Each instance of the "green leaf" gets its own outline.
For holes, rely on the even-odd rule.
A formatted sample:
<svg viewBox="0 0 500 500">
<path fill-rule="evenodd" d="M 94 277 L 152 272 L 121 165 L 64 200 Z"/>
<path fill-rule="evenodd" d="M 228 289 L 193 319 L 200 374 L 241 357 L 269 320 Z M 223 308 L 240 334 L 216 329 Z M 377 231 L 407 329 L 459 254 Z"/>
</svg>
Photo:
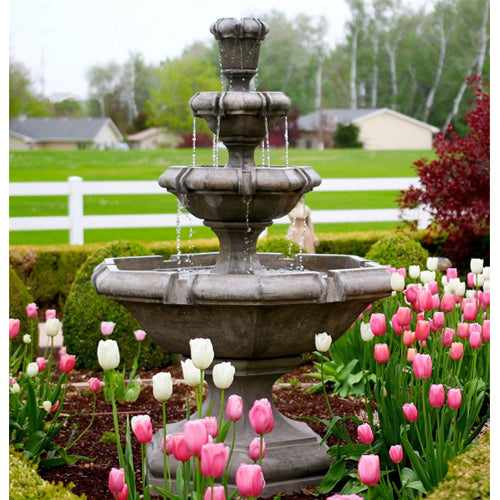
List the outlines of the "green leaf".
<svg viewBox="0 0 500 500">
<path fill-rule="evenodd" d="M 340 459 L 332 462 L 329 469 L 317 490 L 322 494 L 330 492 L 336 485 L 340 480 L 344 478 L 346 466 L 346 459 Z"/>
</svg>

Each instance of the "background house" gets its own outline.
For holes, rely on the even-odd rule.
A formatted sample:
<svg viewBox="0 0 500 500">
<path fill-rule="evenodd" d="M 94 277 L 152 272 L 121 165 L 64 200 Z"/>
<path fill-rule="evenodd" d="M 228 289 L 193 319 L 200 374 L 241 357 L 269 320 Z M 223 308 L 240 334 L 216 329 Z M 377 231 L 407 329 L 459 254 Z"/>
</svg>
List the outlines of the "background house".
<svg viewBox="0 0 500 500">
<path fill-rule="evenodd" d="M 86 148 L 107 149 L 116 149 L 121 141 L 123 141 L 123 136 L 110 118 L 27 118 L 11 120 L 9 124 L 9 150 L 70 150 Z"/>
<path fill-rule="evenodd" d="M 181 142 L 181 138 L 173 134 L 169 133 L 164 129 L 160 128 L 150 128 L 127 136 L 127 141 L 131 149 L 144 150 L 150 150 L 170 147 L 171 148 L 176 147 Z"/>
<path fill-rule="evenodd" d="M 433 134 L 439 131 L 438 128 L 387 108 L 378 109 L 324 109 L 321 113 L 317 111 L 298 118 L 298 126 L 301 133 L 297 143 L 297 147 L 318 149 L 320 142 L 320 123 L 322 123 L 324 147 L 329 148 L 334 147 L 334 136 L 337 129 L 337 124 L 356 124 L 360 130 L 359 139 L 363 144 L 364 149 L 371 150 L 428 150 L 432 149 Z"/>
</svg>

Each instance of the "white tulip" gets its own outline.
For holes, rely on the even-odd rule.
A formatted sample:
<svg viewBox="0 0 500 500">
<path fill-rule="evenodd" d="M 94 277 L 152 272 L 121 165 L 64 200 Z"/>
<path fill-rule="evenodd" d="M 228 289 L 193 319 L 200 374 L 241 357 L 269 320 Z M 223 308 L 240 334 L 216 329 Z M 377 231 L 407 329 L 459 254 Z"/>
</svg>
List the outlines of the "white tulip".
<svg viewBox="0 0 500 500">
<path fill-rule="evenodd" d="M 456 290 L 460 283 L 460 279 L 458 278 L 453 278 L 451 279 L 450 279 L 448 284 L 451 293 L 456 293 Z"/>
<path fill-rule="evenodd" d="M 420 277 L 420 266 L 418 265 L 410 265 L 409 268 L 409 276 L 414 279 L 416 279 Z"/>
<path fill-rule="evenodd" d="M 182 359 L 181 364 L 184 381 L 189 385 L 193 387 L 199 386 L 201 381 L 201 370 L 196 367 L 193 363 L 191 359 L 187 358 L 184 362 Z"/>
<path fill-rule="evenodd" d="M 97 354 L 99 363 L 104 370 L 108 370 L 116 368 L 120 362 L 120 354 L 118 344 L 115 340 L 100 340 L 98 345 Z"/>
<path fill-rule="evenodd" d="M 489 280 L 490 278 L 490 267 L 488 266 L 484 266 L 483 269 L 483 273 L 485 280 Z"/>
<path fill-rule="evenodd" d="M 39 370 L 38 366 L 36 362 L 32 362 L 28 364 L 26 370 L 27 375 L 31 377 L 34 377 L 38 375 Z"/>
<path fill-rule="evenodd" d="M 474 274 L 473 277 L 475 286 L 482 287 L 484 283 L 484 275 L 482 274 Z"/>
<path fill-rule="evenodd" d="M 11 385 L 11 391 L 14 395 L 15 394 L 19 393 L 21 389 L 20 388 L 19 384 L 17 382 Z"/>
<path fill-rule="evenodd" d="M 218 389 L 226 389 L 230 387 L 234 380 L 235 368 L 230 362 L 222 362 L 214 365 L 212 373 L 213 382 Z"/>
<path fill-rule="evenodd" d="M 48 319 L 45 325 L 45 334 L 50 337 L 54 337 L 55 336 L 59 333 L 60 329 L 60 322 L 57 318 Z"/>
<path fill-rule="evenodd" d="M 396 292 L 400 292 L 404 290 L 405 286 L 405 280 L 404 276 L 397 272 L 393 272 L 391 276 L 390 282 L 392 290 Z"/>
<path fill-rule="evenodd" d="M 423 284 L 427 284 L 435 280 L 435 271 L 425 270 L 420 272 L 420 280 L 421 280 Z"/>
<path fill-rule="evenodd" d="M 486 281 L 485 279 L 483 286 L 483 290 L 490 290 L 490 281 L 488 278 Z"/>
<path fill-rule="evenodd" d="M 443 275 L 441 278 L 441 282 L 443 287 L 446 287 L 448 284 L 448 280 L 446 276 L 447 275 Z"/>
<path fill-rule="evenodd" d="M 483 269 L 483 259 L 472 258 L 470 262 L 470 267 L 471 271 L 475 274 L 479 274 L 482 273 Z"/>
<path fill-rule="evenodd" d="M 369 323 L 362 322 L 360 326 L 360 331 L 362 340 L 366 342 L 367 342 L 371 341 L 374 337 L 374 335 L 372 331 Z"/>
<path fill-rule="evenodd" d="M 465 294 L 466 298 L 470 299 L 474 299 L 475 297 L 475 291 L 473 290 L 468 289 Z"/>
<path fill-rule="evenodd" d="M 198 369 L 203 370 L 207 369 L 211 364 L 214 358 L 214 352 L 212 344 L 210 339 L 197 338 L 190 340 L 191 360 L 192 358 L 193 363 Z"/>
<path fill-rule="evenodd" d="M 332 343 L 332 338 L 328 333 L 324 332 L 315 335 L 315 346 L 317 351 L 322 352 L 327 352 L 329 349 Z"/>
<path fill-rule="evenodd" d="M 42 404 L 43 409 L 48 413 L 50 412 L 52 407 L 52 403 L 51 402 L 47 400 L 48 401 L 44 401 Z"/>
<path fill-rule="evenodd" d="M 463 297 L 465 295 L 466 287 L 466 283 L 464 282 L 459 281 L 456 285 L 455 289 L 455 293 L 459 296 Z"/>
<path fill-rule="evenodd" d="M 157 401 L 165 401 L 169 399 L 172 395 L 173 389 L 171 375 L 169 372 L 159 372 L 152 377 L 153 389 L 153 395 Z"/>
<path fill-rule="evenodd" d="M 427 268 L 429 271 L 433 271 L 437 270 L 438 266 L 438 258 L 436 257 L 428 257 L 426 264 Z"/>
<path fill-rule="evenodd" d="M 25 334 L 23 337 L 23 342 L 26 344 L 31 344 L 31 336 L 29 334 Z"/>
</svg>

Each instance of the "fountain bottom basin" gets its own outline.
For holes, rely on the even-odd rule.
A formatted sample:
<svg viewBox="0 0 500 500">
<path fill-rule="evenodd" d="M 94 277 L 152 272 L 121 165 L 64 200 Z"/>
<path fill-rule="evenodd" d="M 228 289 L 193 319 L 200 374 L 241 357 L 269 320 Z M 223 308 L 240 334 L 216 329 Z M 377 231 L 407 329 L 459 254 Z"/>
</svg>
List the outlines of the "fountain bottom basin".
<svg viewBox="0 0 500 500">
<path fill-rule="evenodd" d="M 335 341 L 346 331 L 358 315 L 372 302 L 391 293 L 390 274 L 386 267 L 359 257 L 343 255 L 300 255 L 293 259 L 288 259 L 279 254 L 255 254 L 262 266 L 252 274 L 222 274 L 215 271 L 218 253 L 185 255 L 165 261 L 161 256 L 117 258 L 107 259 L 95 269 L 91 282 L 97 292 L 124 305 L 133 315 L 152 340 L 170 352 L 190 356 L 190 338 L 211 338 L 217 360 L 213 362 L 230 361 L 236 368 L 235 381 L 224 395 L 239 394 L 243 400 L 246 415 L 237 423 L 236 442 L 229 473 L 230 485 L 239 463 L 251 463 L 248 453 L 249 442 L 256 436 L 246 416 L 255 400 L 265 398 L 272 402 L 272 388 L 275 381 L 285 373 L 293 371 L 301 362 L 301 354 L 315 351 L 315 334 L 327 331 Z M 294 492 L 305 486 L 317 486 L 328 469 L 331 460 L 320 438 L 305 423 L 293 421 L 283 416 L 272 404 L 275 423 L 273 431 L 265 436 L 267 452 L 262 464 L 267 486 L 263 495 Z M 161 487 L 164 483 L 163 458 L 160 447 L 162 431 L 155 435 L 148 452 L 151 481 Z M 221 403 L 220 392 L 214 386 L 208 369 L 207 373 L 208 393 L 201 417 L 206 416 L 211 405 L 213 416 L 218 416 Z M 182 432 L 184 421 L 167 425 L 167 433 Z M 175 475 L 176 465 L 172 464 L 171 473 Z"/>
</svg>

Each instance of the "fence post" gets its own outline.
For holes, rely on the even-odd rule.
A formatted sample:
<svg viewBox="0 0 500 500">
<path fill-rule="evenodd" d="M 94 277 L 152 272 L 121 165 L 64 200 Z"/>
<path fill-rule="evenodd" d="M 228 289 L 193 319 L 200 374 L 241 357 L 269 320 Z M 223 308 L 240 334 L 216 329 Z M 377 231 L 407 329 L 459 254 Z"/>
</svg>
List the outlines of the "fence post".
<svg viewBox="0 0 500 500">
<path fill-rule="evenodd" d="M 69 215 L 71 223 L 69 238 L 70 239 L 69 243 L 73 245 L 82 244 L 84 243 L 83 212 L 82 178 L 78 176 L 72 176 L 68 178 L 69 188 L 69 199 L 68 201 Z"/>
</svg>

